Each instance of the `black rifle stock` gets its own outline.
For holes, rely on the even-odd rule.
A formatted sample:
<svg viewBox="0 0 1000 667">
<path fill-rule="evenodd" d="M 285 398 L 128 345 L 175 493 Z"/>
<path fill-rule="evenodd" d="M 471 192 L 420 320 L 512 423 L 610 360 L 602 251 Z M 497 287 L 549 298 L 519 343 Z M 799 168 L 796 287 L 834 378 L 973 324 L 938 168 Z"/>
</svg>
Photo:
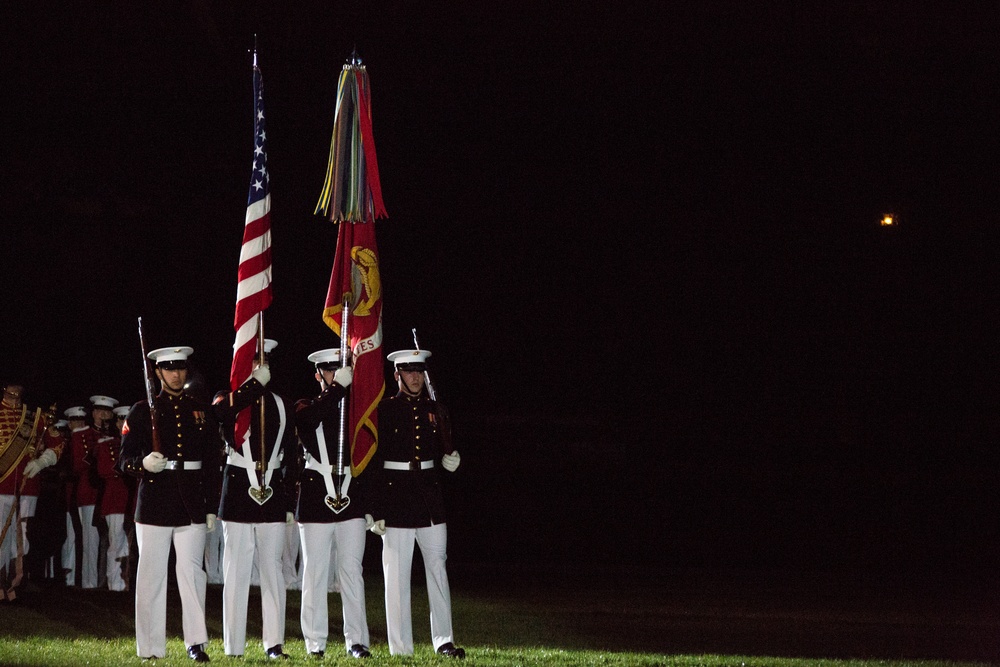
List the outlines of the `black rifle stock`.
<svg viewBox="0 0 1000 667">
<path fill-rule="evenodd" d="M 154 390 L 152 364 L 147 354 L 147 350 L 142 325 L 141 315 L 138 319 L 138 329 L 140 341 L 143 364 L 143 372 L 146 390 L 148 407 L 150 411 L 152 449 L 155 453 L 161 451 L 157 420 L 158 422 Z"/>
</svg>

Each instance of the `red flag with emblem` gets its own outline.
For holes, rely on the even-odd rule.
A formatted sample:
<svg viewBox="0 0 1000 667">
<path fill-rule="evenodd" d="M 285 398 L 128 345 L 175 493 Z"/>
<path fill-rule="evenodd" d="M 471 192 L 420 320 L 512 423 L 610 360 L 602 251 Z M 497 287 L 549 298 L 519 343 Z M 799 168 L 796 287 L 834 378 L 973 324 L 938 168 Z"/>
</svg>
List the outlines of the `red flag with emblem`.
<svg viewBox="0 0 1000 667">
<path fill-rule="evenodd" d="M 338 85 L 337 106 L 324 187 L 316 210 L 339 224 L 336 252 L 322 319 L 341 338 L 344 303 L 348 306 L 347 346 L 353 354 L 353 380 L 349 396 L 347 435 L 349 439 L 352 476 L 361 474 L 378 446 L 377 408 L 385 389 L 382 353 L 382 295 L 375 232 L 375 218 L 387 216 L 382 200 L 372 129 L 368 71 L 355 59 L 342 70 Z"/>
</svg>

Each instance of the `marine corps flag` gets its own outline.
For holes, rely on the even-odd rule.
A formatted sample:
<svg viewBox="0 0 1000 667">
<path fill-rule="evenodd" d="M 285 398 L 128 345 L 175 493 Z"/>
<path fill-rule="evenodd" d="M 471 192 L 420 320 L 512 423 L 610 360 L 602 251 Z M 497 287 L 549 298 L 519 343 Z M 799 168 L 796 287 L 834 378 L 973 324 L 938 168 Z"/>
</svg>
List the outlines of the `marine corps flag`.
<svg viewBox="0 0 1000 667">
<path fill-rule="evenodd" d="M 380 188 L 370 112 L 370 95 L 366 70 L 356 57 L 343 69 L 339 80 L 335 120 L 324 187 L 316 211 L 339 223 L 336 253 L 322 318 L 352 352 L 353 374 L 346 427 L 349 439 L 352 476 L 360 475 L 373 455 L 378 445 L 377 408 L 385 389 L 382 354 L 382 299 L 375 231 L 375 217 L 386 217 Z"/>
</svg>

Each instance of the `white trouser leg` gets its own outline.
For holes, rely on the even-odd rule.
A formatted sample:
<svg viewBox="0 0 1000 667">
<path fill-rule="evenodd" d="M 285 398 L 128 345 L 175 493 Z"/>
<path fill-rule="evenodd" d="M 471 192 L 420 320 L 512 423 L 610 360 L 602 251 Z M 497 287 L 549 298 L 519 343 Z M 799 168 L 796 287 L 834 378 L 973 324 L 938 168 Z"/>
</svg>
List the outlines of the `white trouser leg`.
<svg viewBox="0 0 1000 667">
<path fill-rule="evenodd" d="M 27 534 L 27 519 L 34 516 L 38 500 L 37 496 L 21 496 L 20 503 L 20 527 L 22 532 L 23 546 L 23 555 L 27 555 L 30 547 Z M 0 526 L 2 526 L 2 521 L 5 521 L 5 515 L 0 521 Z"/>
<path fill-rule="evenodd" d="M 166 615 L 167 569 L 173 528 L 136 523 L 136 532 L 139 555 L 135 593 L 135 619 L 137 655 L 141 657 L 166 657 Z"/>
<path fill-rule="evenodd" d="M 283 575 L 286 587 L 297 591 L 301 586 L 301 569 L 297 564 L 300 548 L 300 542 L 298 526 L 294 523 L 285 525 L 285 536 L 282 560 Z"/>
<path fill-rule="evenodd" d="M 450 589 L 446 569 L 446 557 L 447 531 L 446 524 L 439 524 L 416 529 L 416 539 L 424 564 L 430 612 L 431 637 L 435 651 L 442 645 L 453 641 Z"/>
<path fill-rule="evenodd" d="M 365 548 L 366 532 L 364 519 L 359 518 L 335 523 L 336 560 L 344 623 L 345 649 L 357 644 L 370 646 L 369 630 L 367 624 L 363 575 L 363 560 Z"/>
<path fill-rule="evenodd" d="M 0 546 L 0 570 L 5 572 L 9 578 L 13 578 L 11 562 L 16 556 L 16 540 L 14 531 L 9 529 Z M 0 526 L 5 522 L 14 504 L 15 497 L 12 495 L 0 495 Z"/>
<path fill-rule="evenodd" d="M 220 520 L 224 541 L 222 564 L 223 588 L 223 622 L 224 650 L 226 655 L 235 656 L 243 655 L 245 648 L 248 600 L 250 581 L 250 566 L 253 546 L 252 531 L 252 524 Z"/>
<path fill-rule="evenodd" d="M 210 533 L 206 533 L 206 542 L 204 560 L 208 583 L 217 584 L 223 583 L 222 562 L 223 538 L 221 530 L 215 530 Z"/>
<path fill-rule="evenodd" d="M 176 575 L 182 606 L 182 623 L 185 646 L 190 646 L 207 642 L 208 638 L 205 617 L 205 601 L 207 578 L 203 566 L 204 551 L 207 528 L 205 523 L 174 528 L 173 543 L 176 559 Z"/>
<path fill-rule="evenodd" d="M 339 593 L 341 591 L 337 563 L 337 539 L 330 542 L 330 550 L 331 572 L 328 584 L 328 592 L 335 592 Z"/>
<path fill-rule="evenodd" d="M 255 551 L 253 555 L 251 571 L 251 585 L 259 587 L 260 585 L 260 578 L 258 560 L 259 555 Z"/>
<path fill-rule="evenodd" d="M 82 561 L 81 566 L 81 587 L 85 589 L 91 589 L 98 587 L 98 564 L 100 544 L 100 538 L 98 530 L 93 524 L 95 505 L 85 505 L 78 508 L 81 525 Z"/>
<path fill-rule="evenodd" d="M 66 518 L 66 538 L 63 544 L 61 552 L 61 560 L 62 566 L 65 571 L 65 582 L 67 586 L 75 586 L 76 562 L 76 550 L 75 546 L 76 536 L 71 513 L 67 511 Z"/>
<path fill-rule="evenodd" d="M 299 523 L 303 573 L 300 618 L 302 632 L 307 652 L 325 651 L 328 635 L 328 623 L 327 590 L 330 567 L 330 543 L 334 538 L 334 524 L 314 523 Z"/>
<path fill-rule="evenodd" d="M 254 524 L 255 549 L 259 573 L 262 611 L 262 633 L 263 645 L 265 649 L 284 643 L 285 627 L 286 596 L 287 592 L 284 582 L 281 559 L 285 535 L 285 524 L 279 522 Z"/>
<path fill-rule="evenodd" d="M 105 517 L 108 527 L 107 567 L 106 572 L 109 591 L 125 591 L 126 585 L 122 568 L 128 556 L 128 539 L 124 527 L 124 514 L 112 514 Z"/>
<path fill-rule="evenodd" d="M 412 655 L 414 650 L 412 635 L 412 625 L 410 599 L 410 579 L 415 536 L 415 529 L 387 527 L 383 540 L 383 551 L 382 555 L 385 590 L 387 636 L 391 655 Z"/>
</svg>

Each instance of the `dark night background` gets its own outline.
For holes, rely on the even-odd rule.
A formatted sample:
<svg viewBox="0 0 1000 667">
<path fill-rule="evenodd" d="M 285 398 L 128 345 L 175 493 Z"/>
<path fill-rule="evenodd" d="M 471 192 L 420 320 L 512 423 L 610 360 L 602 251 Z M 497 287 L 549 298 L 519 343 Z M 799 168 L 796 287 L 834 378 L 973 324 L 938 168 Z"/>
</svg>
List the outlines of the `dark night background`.
<svg viewBox="0 0 1000 667">
<path fill-rule="evenodd" d="M 454 559 L 540 559 L 729 566 L 979 570 L 997 562 L 998 472 L 996 401 L 997 261 L 997 11 L 914 2 L 756 3 L 734 1 L 501 3 L 333 2 L 69 2 L 55 8 L 15 1 L 4 7 L 3 289 L 0 298 L 4 320 L 0 378 L 24 382 L 30 403 L 69 407 L 98 392 L 132 403 L 143 396 L 136 318 L 142 315 L 150 348 L 187 343 L 207 391 L 226 385 L 231 355 L 236 272 L 251 162 L 251 49 L 256 32 L 267 105 L 272 192 L 274 305 L 265 314 L 265 332 L 278 341 L 275 387 L 294 398 L 314 391 L 307 353 L 339 342 L 320 319 L 335 246 L 335 226 L 312 215 L 325 169 L 339 71 L 355 46 L 370 71 L 375 139 L 389 219 L 377 223 L 384 294 L 385 351 L 411 346 L 410 328 L 417 327 L 440 392 L 455 414 L 464 474 L 453 486 L 451 552 Z M 884 230 L 877 221 L 890 210 L 902 221 Z"/>
</svg>

